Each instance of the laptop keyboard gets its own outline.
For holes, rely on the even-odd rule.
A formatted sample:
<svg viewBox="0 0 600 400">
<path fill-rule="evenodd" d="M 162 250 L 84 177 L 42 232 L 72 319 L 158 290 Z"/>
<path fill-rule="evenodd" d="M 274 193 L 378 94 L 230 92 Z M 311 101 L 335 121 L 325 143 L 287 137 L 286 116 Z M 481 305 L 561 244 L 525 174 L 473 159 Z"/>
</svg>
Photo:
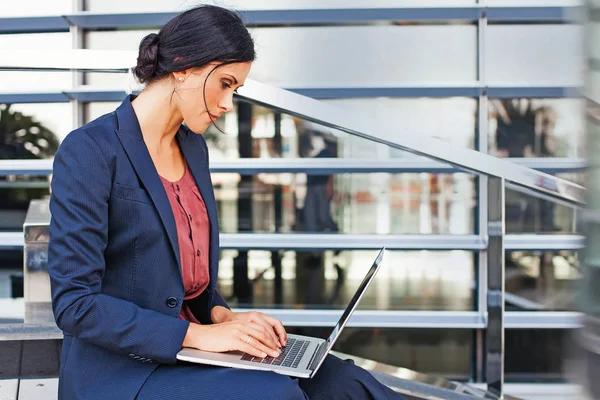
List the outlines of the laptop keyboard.
<svg viewBox="0 0 600 400">
<path fill-rule="evenodd" d="M 308 347 L 310 342 L 305 340 L 299 340 L 292 338 L 288 338 L 287 345 L 282 350 L 279 357 L 276 358 L 268 356 L 263 358 L 253 356 L 246 353 L 242 356 L 241 360 L 287 367 L 297 368 Z"/>
</svg>

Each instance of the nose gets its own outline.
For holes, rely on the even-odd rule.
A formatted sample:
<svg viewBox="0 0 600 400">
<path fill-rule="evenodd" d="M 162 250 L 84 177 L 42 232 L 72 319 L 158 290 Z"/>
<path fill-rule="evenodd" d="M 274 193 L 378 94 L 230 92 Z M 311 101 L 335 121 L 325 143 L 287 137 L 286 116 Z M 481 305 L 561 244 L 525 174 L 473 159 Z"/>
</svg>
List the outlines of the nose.
<svg viewBox="0 0 600 400">
<path fill-rule="evenodd" d="M 233 110 L 233 94 L 229 95 L 230 94 L 225 94 L 221 99 L 219 103 L 219 108 L 223 110 L 225 112 L 229 112 Z"/>
</svg>

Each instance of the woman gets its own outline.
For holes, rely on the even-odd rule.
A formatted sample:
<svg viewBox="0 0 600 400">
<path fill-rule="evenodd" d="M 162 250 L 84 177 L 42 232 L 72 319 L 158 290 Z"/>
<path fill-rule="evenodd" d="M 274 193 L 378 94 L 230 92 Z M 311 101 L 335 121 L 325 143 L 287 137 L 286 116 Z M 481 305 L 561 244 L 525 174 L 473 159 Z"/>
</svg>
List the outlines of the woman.
<svg viewBox="0 0 600 400">
<path fill-rule="evenodd" d="M 235 13 L 219 7 L 201 6 L 182 13 L 166 24 L 158 34 L 149 34 L 140 45 L 136 77 L 148 85 L 139 96 L 128 96 L 118 109 L 68 134 L 55 156 L 52 184 L 49 265 L 55 320 L 64 333 L 59 388 L 59 399 L 273 399 L 398 398 L 392 391 L 376 382 L 369 373 L 349 363 L 330 356 L 314 379 L 299 380 L 269 372 L 222 368 L 177 362 L 176 355 L 184 346 L 215 352 L 238 350 L 258 356 L 276 356 L 286 341 L 286 333 L 280 321 L 260 313 L 233 313 L 216 290 L 219 254 L 219 233 L 215 201 L 209 173 L 207 147 L 201 133 L 223 113 L 233 110 L 232 95 L 244 82 L 255 57 L 253 42 L 241 19 Z"/>
</svg>

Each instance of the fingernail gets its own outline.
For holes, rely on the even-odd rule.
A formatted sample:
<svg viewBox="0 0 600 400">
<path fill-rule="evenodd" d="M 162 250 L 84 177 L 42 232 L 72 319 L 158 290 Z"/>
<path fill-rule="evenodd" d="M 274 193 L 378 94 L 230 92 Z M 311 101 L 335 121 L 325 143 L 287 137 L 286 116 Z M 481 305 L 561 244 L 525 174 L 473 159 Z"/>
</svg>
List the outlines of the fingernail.
<svg viewBox="0 0 600 400">
<path fill-rule="evenodd" d="M 266 353 L 262 353 L 261 355 L 264 359 L 267 355 Z"/>
<path fill-rule="evenodd" d="M 274 358 L 275 357 L 279 357 L 280 353 L 281 352 L 275 351 L 273 353 Z"/>
</svg>

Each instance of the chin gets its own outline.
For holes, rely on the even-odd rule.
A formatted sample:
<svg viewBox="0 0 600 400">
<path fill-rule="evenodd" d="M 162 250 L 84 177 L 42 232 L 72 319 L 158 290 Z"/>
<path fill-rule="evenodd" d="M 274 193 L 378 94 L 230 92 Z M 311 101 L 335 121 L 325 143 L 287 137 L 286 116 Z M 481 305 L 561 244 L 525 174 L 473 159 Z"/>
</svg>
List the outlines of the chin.
<svg viewBox="0 0 600 400">
<path fill-rule="evenodd" d="M 209 125 L 201 123 L 193 124 L 186 123 L 186 125 L 193 133 L 197 134 L 201 134 L 207 129 L 210 124 Z"/>
</svg>

